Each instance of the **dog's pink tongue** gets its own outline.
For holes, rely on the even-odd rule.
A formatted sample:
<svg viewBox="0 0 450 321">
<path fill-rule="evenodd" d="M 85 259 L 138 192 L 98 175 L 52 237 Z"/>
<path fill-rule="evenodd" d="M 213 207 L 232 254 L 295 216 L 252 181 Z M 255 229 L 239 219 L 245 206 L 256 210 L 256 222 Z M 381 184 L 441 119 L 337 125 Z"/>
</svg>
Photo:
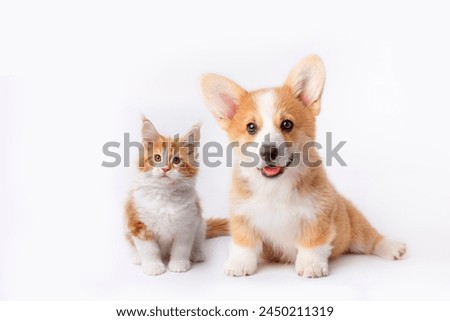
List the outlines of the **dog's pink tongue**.
<svg viewBox="0 0 450 321">
<path fill-rule="evenodd" d="M 268 176 L 272 176 L 276 175 L 281 171 L 281 167 L 271 167 L 267 166 L 263 168 L 264 173 Z"/>
</svg>

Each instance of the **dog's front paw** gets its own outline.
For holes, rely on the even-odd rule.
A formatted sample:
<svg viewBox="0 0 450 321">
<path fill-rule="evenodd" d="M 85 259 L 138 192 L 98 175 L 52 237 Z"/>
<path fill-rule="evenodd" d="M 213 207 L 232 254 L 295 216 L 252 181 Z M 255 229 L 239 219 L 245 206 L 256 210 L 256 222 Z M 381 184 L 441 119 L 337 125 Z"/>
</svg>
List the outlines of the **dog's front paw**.
<svg viewBox="0 0 450 321">
<path fill-rule="evenodd" d="M 254 274 L 257 268 L 257 259 L 253 260 L 247 259 L 249 260 L 241 260 L 230 258 L 226 261 L 224 271 L 226 275 L 231 276 L 245 276 Z"/>
<path fill-rule="evenodd" d="M 173 272 L 184 272 L 188 271 L 191 267 L 191 264 L 189 260 L 171 260 L 168 265 L 168 269 Z"/>
<path fill-rule="evenodd" d="M 406 245 L 402 243 L 394 241 L 387 239 L 381 239 L 375 247 L 374 254 L 375 254 L 383 258 L 393 260 L 397 260 L 401 259 L 405 256 L 406 250 Z"/>
<path fill-rule="evenodd" d="M 325 260 L 325 262 L 302 262 L 298 260 L 297 259 L 295 266 L 296 272 L 301 276 L 309 278 L 314 278 L 323 277 L 328 275 L 328 264 Z"/>
<path fill-rule="evenodd" d="M 154 262 L 150 263 L 147 263 L 142 265 L 142 269 L 145 274 L 152 275 L 159 275 L 165 272 L 165 265 L 161 262 Z"/>
<path fill-rule="evenodd" d="M 328 275 L 328 258 L 331 250 L 331 246 L 327 245 L 323 245 L 315 248 L 299 248 L 295 264 L 295 268 L 297 273 L 301 276 L 309 278 L 314 278 L 323 277 Z"/>
</svg>

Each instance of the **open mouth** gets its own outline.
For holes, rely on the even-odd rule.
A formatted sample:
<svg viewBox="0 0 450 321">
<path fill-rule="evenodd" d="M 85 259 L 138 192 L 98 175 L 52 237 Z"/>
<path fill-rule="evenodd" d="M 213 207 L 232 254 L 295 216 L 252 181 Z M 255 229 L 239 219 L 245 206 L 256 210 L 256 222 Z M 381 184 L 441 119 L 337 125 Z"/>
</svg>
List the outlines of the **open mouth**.
<svg viewBox="0 0 450 321">
<path fill-rule="evenodd" d="M 285 168 L 290 166 L 293 160 L 293 155 L 291 155 L 288 162 L 287 162 L 286 166 L 277 166 L 274 164 L 268 164 L 270 165 L 264 167 L 260 170 L 262 175 L 269 178 L 273 178 L 278 176 L 282 174 L 283 173 Z"/>
<path fill-rule="evenodd" d="M 266 166 L 261 169 L 261 171 L 262 175 L 266 177 L 272 178 L 278 176 L 282 174 L 284 170 L 284 167 L 276 166 Z"/>
</svg>

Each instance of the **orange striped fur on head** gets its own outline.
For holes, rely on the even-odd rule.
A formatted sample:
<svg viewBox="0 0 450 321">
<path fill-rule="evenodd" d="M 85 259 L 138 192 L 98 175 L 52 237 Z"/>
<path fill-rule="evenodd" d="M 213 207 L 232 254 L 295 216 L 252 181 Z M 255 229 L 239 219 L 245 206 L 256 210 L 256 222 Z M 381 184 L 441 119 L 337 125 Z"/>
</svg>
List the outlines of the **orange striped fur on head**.
<svg viewBox="0 0 450 321">
<path fill-rule="evenodd" d="M 200 136 L 200 125 L 195 125 L 183 136 L 177 139 L 160 135 L 152 123 L 147 118 L 143 117 L 142 133 L 144 150 L 139 160 L 139 170 L 143 172 L 150 172 L 158 176 L 172 178 L 172 179 L 193 177 L 197 175 L 198 171 L 197 157 L 195 145 L 189 143 L 189 138 L 193 142 L 199 142 Z"/>
</svg>

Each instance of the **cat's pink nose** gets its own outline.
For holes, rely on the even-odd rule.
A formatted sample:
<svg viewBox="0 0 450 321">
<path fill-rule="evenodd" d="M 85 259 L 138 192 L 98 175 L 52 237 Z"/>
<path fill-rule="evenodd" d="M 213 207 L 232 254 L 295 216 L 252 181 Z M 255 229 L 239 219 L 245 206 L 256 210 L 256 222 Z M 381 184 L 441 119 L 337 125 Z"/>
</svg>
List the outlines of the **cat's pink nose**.
<svg viewBox="0 0 450 321">
<path fill-rule="evenodd" d="M 162 168 L 163 172 L 165 173 L 170 170 L 169 169 L 168 167 L 167 167 Z"/>
</svg>

